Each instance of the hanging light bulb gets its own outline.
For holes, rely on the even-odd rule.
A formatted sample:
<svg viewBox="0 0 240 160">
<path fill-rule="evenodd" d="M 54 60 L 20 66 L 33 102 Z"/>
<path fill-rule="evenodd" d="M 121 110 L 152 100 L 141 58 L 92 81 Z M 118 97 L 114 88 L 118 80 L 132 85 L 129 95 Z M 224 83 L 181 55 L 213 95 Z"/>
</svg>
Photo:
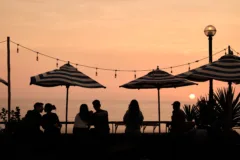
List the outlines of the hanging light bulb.
<svg viewBox="0 0 240 160">
<path fill-rule="evenodd" d="M 117 70 L 115 70 L 115 78 L 117 78 Z"/>
<path fill-rule="evenodd" d="M 134 77 L 136 80 L 136 70 L 134 70 Z"/>
<path fill-rule="evenodd" d="M 19 44 L 17 44 L 17 53 L 19 53 Z"/>
<path fill-rule="evenodd" d="M 189 67 L 188 69 L 190 70 L 190 63 L 188 63 Z"/>
<path fill-rule="evenodd" d="M 171 66 L 171 73 L 173 73 L 172 68 Z"/>
<path fill-rule="evenodd" d="M 58 69 L 58 60 L 60 59 L 56 59 L 56 66 Z"/>
<path fill-rule="evenodd" d="M 95 75 L 98 76 L 98 71 L 97 73 L 98 68 L 96 68 L 96 70 Z"/>
<path fill-rule="evenodd" d="M 38 53 L 39 55 L 38 51 L 37 54 L 36 61 L 38 61 L 39 60 Z"/>
</svg>

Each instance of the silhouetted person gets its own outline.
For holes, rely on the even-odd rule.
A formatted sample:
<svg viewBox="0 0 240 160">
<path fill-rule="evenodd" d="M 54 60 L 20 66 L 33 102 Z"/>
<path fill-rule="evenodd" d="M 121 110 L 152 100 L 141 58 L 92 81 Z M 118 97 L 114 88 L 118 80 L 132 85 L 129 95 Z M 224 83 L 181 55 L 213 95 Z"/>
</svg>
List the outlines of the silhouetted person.
<svg viewBox="0 0 240 160">
<path fill-rule="evenodd" d="M 47 103 L 44 108 L 44 110 L 46 113 L 47 114 L 43 115 L 42 120 L 42 126 L 44 129 L 44 133 L 48 135 L 59 135 L 60 133 L 61 123 L 60 125 L 59 119 L 56 113 L 52 113 L 52 110 L 55 110 L 56 108 L 55 106 L 49 103 Z"/>
<path fill-rule="evenodd" d="M 171 125 L 171 132 L 176 133 L 183 133 L 185 130 L 185 121 L 186 117 L 184 111 L 180 109 L 180 102 L 178 101 L 176 101 L 172 104 L 173 106 L 172 118 Z"/>
<path fill-rule="evenodd" d="M 100 135 L 104 134 L 102 135 L 108 134 L 110 130 L 108 122 L 109 122 L 108 117 L 108 112 L 106 110 L 102 110 L 101 108 L 101 104 L 99 100 L 94 100 L 92 103 L 94 108 L 96 112 L 94 114 L 93 112 L 92 119 L 92 123 L 94 126 L 94 133 Z"/>
<path fill-rule="evenodd" d="M 128 109 L 125 114 L 123 118 L 123 120 L 126 126 L 125 133 L 132 134 L 139 134 L 141 133 L 140 129 L 143 122 L 143 120 L 144 118 L 139 106 L 138 101 L 134 99 L 134 100 L 131 101 L 129 105 Z"/>
<path fill-rule="evenodd" d="M 76 135 L 84 135 L 88 133 L 90 128 L 91 118 L 91 117 L 93 113 L 92 111 L 89 111 L 88 106 L 86 104 L 82 104 L 80 107 L 79 112 L 75 117 L 75 119 L 73 129 L 73 134 Z"/>
<path fill-rule="evenodd" d="M 38 102 L 34 104 L 34 108 L 33 110 L 29 110 L 23 119 L 23 123 L 24 131 L 25 131 L 30 134 L 38 134 L 36 135 L 42 134 L 42 131 L 40 129 L 42 118 L 41 114 L 39 113 L 42 113 L 43 109 L 43 103 Z"/>
</svg>

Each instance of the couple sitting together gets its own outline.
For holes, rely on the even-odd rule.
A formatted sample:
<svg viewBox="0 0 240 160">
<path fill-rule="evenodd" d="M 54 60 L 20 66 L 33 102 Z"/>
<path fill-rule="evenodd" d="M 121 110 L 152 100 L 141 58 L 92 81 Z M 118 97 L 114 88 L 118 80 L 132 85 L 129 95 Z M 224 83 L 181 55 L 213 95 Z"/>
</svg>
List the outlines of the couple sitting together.
<svg viewBox="0 0 240 160">
<path fill-rule="evenodd" d="M 96 111 L 94 114 L 91 110 L 90 112 L 86 104 L 82 104 L 80 107 L 80 112 L 76 115 L 73 130 L 73 134 L 78 135 L 85 134 L 89 132 L 90 131 L 94 133 L 101 134 L 108 134 L 110 130 L 109 125 L 108 116 L 108 112 L 104 110 L 100 109 L 101 105 L 99 100 L 94 100 L 92 103 L 94 108 Z M 144 118 L 139 106 L 138 101 L 134 99 L 130 103 L 128 109 L 123 117 L 123 122 L 124 122 L 126 126 L 125 133 L 130 134 L 139 134 L 141 133 L 140 129 Z M 95 128 L 89 129 L 92 124 Z"/>
<path fill-rule="evenodd" d="M 73 132 L 73 134 L 78 135 L 82 135 L 87 133 L 90 131 L 94 133 L 95 134 L 108 134 L 110 130 L 108 122 L 109 122 L 108 117 L 108 112 L 104 110 L 101 109 L 101 104 L 99 100 L 95 100 L 92 102 L 94 110 L 95 109 L 96 112 L 94 114 L 93 111 L 89 111 L 88 107 L 86 104 L 82 104 L 80 107 L 80 112 L 76 115 L 74 123 Z M 90 129 L 91 124 L 92 126 L 93 124 L 94 128 Z"/>
</svg>

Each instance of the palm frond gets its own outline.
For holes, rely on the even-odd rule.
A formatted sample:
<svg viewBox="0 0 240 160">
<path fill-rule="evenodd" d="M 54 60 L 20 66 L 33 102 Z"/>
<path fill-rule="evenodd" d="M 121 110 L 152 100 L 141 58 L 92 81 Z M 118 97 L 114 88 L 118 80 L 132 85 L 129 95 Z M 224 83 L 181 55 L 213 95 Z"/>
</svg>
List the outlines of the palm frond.
<svg viewBox="0 0 240 160">
<path fill-rule="evenodd" d="M 229 107 L 231 107 L 232 113 L 232 124 L 233 126 L 240 122 L 240 94 L 237 95 L 235 99 L 235 90 L 232 86 L 231 88 L 223 88 L 217 89 L 217 90 L 214 94 L 214 98 L 216 102 L 216 107 L 215 109 L 218 114 L 218 116 L 222 118 L 222 119 L 226 119 L 226 115 L 227 117 Z"/>
<path fill-rule="evenodd" d="M 195 113 L 193 107 L 191 105 L 187 105 L 185 104 L 183 108 L 183 110 L 186 116 L 187 121 L 192 121 L 195 117 Z"/>
</svg>

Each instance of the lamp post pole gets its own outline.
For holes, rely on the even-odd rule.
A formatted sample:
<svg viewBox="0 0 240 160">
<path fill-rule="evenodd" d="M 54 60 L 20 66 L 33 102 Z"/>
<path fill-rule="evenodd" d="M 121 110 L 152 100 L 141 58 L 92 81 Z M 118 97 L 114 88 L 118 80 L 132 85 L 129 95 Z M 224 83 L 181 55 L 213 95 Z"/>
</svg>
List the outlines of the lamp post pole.
<svg viewBox="0 0 240 160">
<path fill-rule="evenodd" d="M 213 79 L 209 80 L 209 101 L 210 103 L 213 102 L 213 80 L 211 80 Z M 212 63 L 212 36 L 210 36 L 208 37 L 209 43 L 209 63 Z"/>
<path fill-rule="evenodd" d="M 209 63 L 212 63 L 212 38 L 216 33 L 216 28 L 214 26 L 210 25 L 208 25 L 204 30 L 205 35 L 208 37 L 209 43 Z M 209 102 L 212 103 L 213 101 L 213 80 L 211 80 L 213 79 L 209 80 Z"/>
</svg>

